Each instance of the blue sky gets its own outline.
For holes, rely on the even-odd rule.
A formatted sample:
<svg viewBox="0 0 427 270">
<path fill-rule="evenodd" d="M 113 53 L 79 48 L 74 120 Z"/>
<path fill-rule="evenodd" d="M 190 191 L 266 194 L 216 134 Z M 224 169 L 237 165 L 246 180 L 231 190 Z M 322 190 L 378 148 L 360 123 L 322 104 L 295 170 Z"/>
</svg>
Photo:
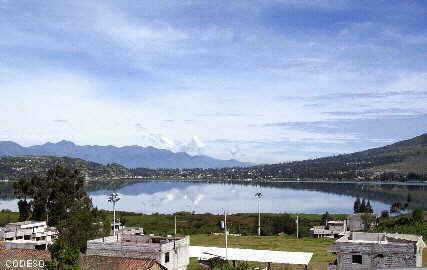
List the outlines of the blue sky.
<svg viewBox="0 0 427 270">
<path fill-rule="evenodd" d="M 224 159 L 232 158 L 259 163 L 295 160 L 350 152 L 387 144 L 427 132 L 427 4 L 423 1 L 199 1 L 0 1 L 0 140 L 11 140 L 26 145 L 69 139 L 79 144 L 148 145 L 195 154 L 205 154 Z"/>
</svg>

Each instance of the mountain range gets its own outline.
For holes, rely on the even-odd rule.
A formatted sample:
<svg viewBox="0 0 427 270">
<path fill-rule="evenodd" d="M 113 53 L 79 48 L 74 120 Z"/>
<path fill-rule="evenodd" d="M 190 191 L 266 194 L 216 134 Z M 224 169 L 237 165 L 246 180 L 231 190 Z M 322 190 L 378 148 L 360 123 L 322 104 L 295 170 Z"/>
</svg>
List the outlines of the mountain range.
<svg viewBox="0 0 427 270">
<path fill-rule="evenodd" d="M 175 153 L 150 147 L 145 148 L 137 146 L 122 147 L 104 146 L 78 146 L 70 142 L 64 141 L 55 144 L 49 143 L 40 146 L 24 147 L 12 142 L 0 142 L 0 179 L 12 179 L 35 174 L 42 174 L 55 165 L 62 165 L 78 169 L 89 179 L 94 180 L 122 179 L 140 177 L 147 179 L 187 179 L 228 180 L 250 179 L 255 180 L 324 180 L 376 180 L 380 181 L 427 180 L 427 133 L 411 139 L 380 147 L 353 153 L 315 159 L 282 163 L 230 168 L 226 167 L 202 169 L 200 165 L 206 167 L 208 163 L 190 163 L 199 165 L 197 169 L 178 169 L 171 166 L 197 160 L 213 160 L 217 163 L 209 163 L 209 165 L 250 165 L 236 161 L 221 161 L 202 156 L 191 156 L 184 153 Z M 158 161 L 164 168 L 159 170 L 149 169 L 146 162 L 143 166 L 137 166 L 141 161 L 149 162 L 151 157 L 156 157 L 155 161 L 166 156 L 168 159 Z M 136 169 L 130 169 L 118 164 L 113 164 L 113 161 L 124 161 L 128 153 L 129 159 Z M 90 158 L 98 160 L 99 163 L 85 160 Z M 75 155 L 82 158 L 63 157 Z M 187 157 L 183 160 L 179 160 L 181 156 Z M 150 156 L 146 153 L 155 153 Z"/>
<path fill-rule="evenodd" d="M 176 153 L 168 150 L 151 147 L 143 147 L 135 145 L 131 146 L 116 147 L 111 145 L 107 146 L 89 145 L 79 146 L 70 141 L 63 140 L 57 143 L 47 143 L 39 145 L 24 147 L 14 142 L 8 141 L 0 141 L 0 157 L 35 156 L 42 156 L 65 157 L 77 158 L 106 165 L 114 163 L 119 164 L 128 168 L 148 168 L 152 169 L 163 168 L 169 169 L 176 168 L 215 168 L 238 167 L 243 167 L 253 165 L 235 160 L 222 160 L 203 155 L 197 155 L 193 156 L 183 152 Z"/>
</svg>

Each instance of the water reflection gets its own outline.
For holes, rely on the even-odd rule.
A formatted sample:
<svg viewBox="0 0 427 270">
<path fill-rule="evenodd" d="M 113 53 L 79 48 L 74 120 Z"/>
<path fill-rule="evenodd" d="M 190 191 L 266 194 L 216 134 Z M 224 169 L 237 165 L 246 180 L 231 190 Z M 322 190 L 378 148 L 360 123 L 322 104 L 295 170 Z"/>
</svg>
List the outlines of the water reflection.
<svg viewBox="0 0 427 270">
<path fill-rule="evenodd" d="M 239 183 L 232 184 L 216 183 L 159 182 L 144 182 L 127 186 L 117 191 L 123 197 L 117 207 L 121 210 L 148 213 L 172 213 L 178 211 L 194 211 L 198 213 L 219 213 L 223 208 L 232 213 L 256 212 L 257 208 L 254 194 L 260 191 L 264 195 L 261 203 L 263 212 L 279 213 L 284 212 L 324 213 L 326 211 L 337 213 L 351 213 L 353 209 L 354 197 L 347 195 L 341 195 L 311 190 L 296 190 L 291 188 L 247 185 Z M 106 200 L 106 196 L 111 190 L 103 190 L 91 193 L 94 204 L 103 209 L 111 207 Z M 390 208 L 387 204 L 372 200 L 373 209 L 377 212 Z"/>
<path fill-rule="evenodd" d="M 139 183 L 126 185 L 116 190 L 122 198 L 117 206 L 118 210 L 148 213 L 172 213 L 178 211 L 193 211 L 199 213 L 219 213 L 223 208 L 233 213 L 242 212 L 256 212 L 257 206 L 254 194 L 260 191 L 264 195 L 261 203 L 262 211 L 274 213 L 286 212 L 323 213 L 327 211 L 334 213 L 351 213 L 353 209 L 353 204 L 356 197 L 369 199 L 376 213 L 389 209 L 390 205 L 395 202 L 406 202 L 409 194 L 410 200 L 409 208 L 422 208 L 427 209 L 427 205 L 425 185 L 362 183 L 330 183 L 308 182 L 288 182 L 260 183 L 260 187 L 244 182 L 222 183 L 190 182 L 146 181 Z M 16 203 L 11 186 L 2 184 L 0 188 L 0 209 L 6 209 L 17 210 Z M 111 209 L 106 196 L 111 192 L 111 188 L 98 187 L 90 192 L 94 205 L 102 209 Z"/>
</svg>

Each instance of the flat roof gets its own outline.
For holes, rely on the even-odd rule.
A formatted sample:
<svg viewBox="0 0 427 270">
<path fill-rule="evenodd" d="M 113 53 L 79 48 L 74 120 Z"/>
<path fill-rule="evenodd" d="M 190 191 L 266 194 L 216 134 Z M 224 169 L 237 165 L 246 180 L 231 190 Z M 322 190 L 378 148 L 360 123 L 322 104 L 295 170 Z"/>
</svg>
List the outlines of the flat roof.
<svg viewBox="0 0 427 270">
<path fill-rule="evenodd" d="M 291 252 L 281 251 L 261 250 L 247 249 L 231 248 L 227 248 L 227 260 L 245 261 L 256 262 L 287 264 L 298 265 L 308 265 L 314 253 L 302 252 Z M 191 257 L 196 257 L 202 260 L 207 260 L 216 257 L 220 257 L 225 259 L 226 252 L 225 248 L 214 247 L 194 246 L 190 246 L 189 251 Z"/>
</svg>

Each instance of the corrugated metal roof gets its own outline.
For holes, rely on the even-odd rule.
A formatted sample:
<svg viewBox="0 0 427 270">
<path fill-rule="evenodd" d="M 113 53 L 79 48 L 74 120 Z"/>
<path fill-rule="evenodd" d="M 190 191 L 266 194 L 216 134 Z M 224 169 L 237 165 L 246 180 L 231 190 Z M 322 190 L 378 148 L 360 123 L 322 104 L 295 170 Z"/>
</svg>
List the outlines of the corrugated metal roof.
<svg viewBox="0 0 427 270">
<path fill-rule="evenodd" d="M 273 263 L 285 264 L 304 265 L 308 265 L 312 257 L 313 253 L 301 252 L 293 252 L 279 251 L 263 250 L 245 249 L 231 248 L 227 248 L 227 259 L 230 260 L 243 261 Z M 225 258 L 226 252 L 225 248 L 212 247 L 194 246 L 190 246 L 190 257 L 194 257 L 198 258 L 202 260 L 207 260 L 212 258 L 217 257 Z"/>
</svg>

